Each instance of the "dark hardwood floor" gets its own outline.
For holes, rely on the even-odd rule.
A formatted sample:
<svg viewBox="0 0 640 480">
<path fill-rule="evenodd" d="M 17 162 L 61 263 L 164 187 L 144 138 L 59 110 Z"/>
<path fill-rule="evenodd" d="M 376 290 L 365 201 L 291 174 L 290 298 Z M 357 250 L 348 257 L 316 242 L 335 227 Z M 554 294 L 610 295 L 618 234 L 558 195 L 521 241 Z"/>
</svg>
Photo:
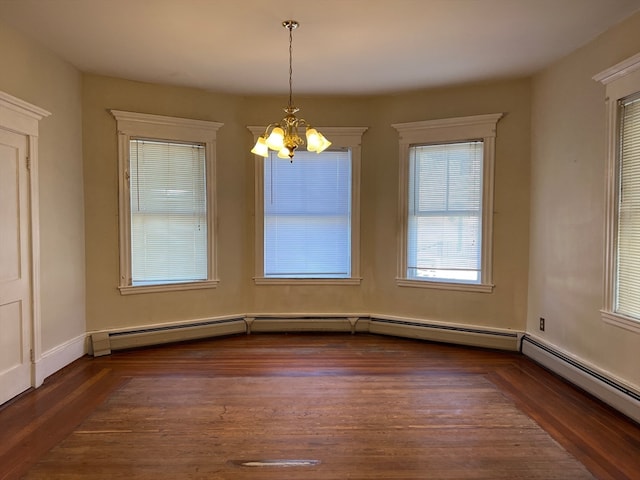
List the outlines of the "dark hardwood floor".
<svg viewBox="0 0 640 480">
<path fill-rule="evenodd" d="M 371 335 L 291 334 L 236 336 L 121 352 L 98 358 L 84 357 L 46 380 L 41 388 L 26 393 L 0 407 L 0 479 L 306 479 L 447 479 L 451 478 L 516 479 L 640 479 L 640 426 L 519 354 Z"/>
</svg>

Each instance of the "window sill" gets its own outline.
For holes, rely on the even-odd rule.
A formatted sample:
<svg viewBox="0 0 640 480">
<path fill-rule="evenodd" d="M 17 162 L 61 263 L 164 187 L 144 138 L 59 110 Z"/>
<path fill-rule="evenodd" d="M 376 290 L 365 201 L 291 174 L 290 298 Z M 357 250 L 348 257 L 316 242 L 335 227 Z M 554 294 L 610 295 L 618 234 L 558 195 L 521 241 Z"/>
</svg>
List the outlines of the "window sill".
<svg viewBox="0 0 640 480">
<path fill-rule="evenodd" d="M 361 281 L 361 278 L 328 278 L 324 279 L 312 278 L 275 278 L 255 277 L 254 280 L 256 285 L 360 285 Z"/>
<path fill-rule="evenodd" d="M 417 280 L 413 280 L 402 278 L 396 278 L 396 284 L 401 287 L 408 287 L 447 290 L 458 291 L 478 292 L 483 293 L 492 293 L 494 286 L 493 284 L 471 284 L 459 283 L 437 282 Z"/>
<path fill-rule="evenodd" d="M 132 286 L 119 286 L 120 294 L 125 295 L 152 293 L 175 291 L 181 291 L 212 288 L 216 288 L 220 280 L 206 280 L 208 281 L 191 282 L 156 285 Z"/>
<path fill-rule="evenodd" d="M 601 317 L 604 322 L 636 333 L 640 333 L 640 320 L 637 320 L 631 317 L 629 317 L 613 312 L 601 310 Z"/>
</svg>

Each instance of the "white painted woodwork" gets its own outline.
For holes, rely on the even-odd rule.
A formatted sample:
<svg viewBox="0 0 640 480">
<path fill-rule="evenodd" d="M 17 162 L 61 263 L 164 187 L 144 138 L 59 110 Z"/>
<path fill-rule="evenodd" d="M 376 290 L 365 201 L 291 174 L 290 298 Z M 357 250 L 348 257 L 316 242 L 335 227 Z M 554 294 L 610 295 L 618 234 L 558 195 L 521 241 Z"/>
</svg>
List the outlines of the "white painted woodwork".
<svg viewBox="0 0 640 480">
<path fill-rule="evenodd" d="M 399 134 L 399 206 L 398 215 L 399 227 L 397 233 L 397 272 L 396 285 L 403 287 L 413 287 L 488 293 L 493 292 L 493 214 L 495 149 L 497 122 L 503 117 L 503 113 L 480 115 L 392 124 Z M 481 284 L 474 284 L 407 279 L 408 206 L 409 150 L 412 145 L 422 145 L 473 140 L 483 140 L 482 225 Z"/>
<path fill-rule="evenodd" d="M 139 113 L 116 110 L 109 110 L 117 122 L 119 179 L 119 239 L 120 265 L 119 290 L 122 295 L 213 288 L 218 286 L 216 248 L 217 235 L 216 224 L 217 213 L 216 182 L 216 138 L 218 129 L 222 127 L 223 123 L 218 122 Z M 207 281 L 140 286 L 133 286 L 131 275 L 131 220 L 129 174 L 129 155 L 130 141 L 134 138 L 141 138 L 165 141 L 192 142 L 202 143 L 205 147 L 206 167 L 207 220 L 208 242 L 208 277 Z"/>
<path fill-rule="evenodd" d="M 32 386 L 38 387 L 45 378 L 37 367 L 41 354 L 40 321 L 40 302 L 38 198 L 38 122 L 50 113 L 40 108 L 0 91 L 0 405 Z"/>
<path fill-rule="evenodd" d="M 31 387 L 31 364 L 30 360 L 31 340 L 31 280 L 29 254 L 30 237 L 29 228 L 29 190 L 27 164 L 27 136 L 0 129 L 0 402 L 1 404 Z"/>
<path fill-rule="evenodd" d="M 332 127 L 320 126 L 316 128 L 329 138 L 334 147 L 351 149 L 351 196 L 351 278 L 265 278 L 264 272 L 264 158 L 256 155 L 254 164 L 255 212 L 255 235 L 254 266 L 255 272 L 254 281 L 256 285 L 357 285 L 361 284 L 360 261 L 360 199 L 361 169 L 361 149 L 362 137 L 369 127 Z M 265 132 L 265 126 L 247 126 L 254 138 L 254 142 Z"/>
<path fill-rule="evenodd" d="M 618 156 L 619 131 L 618 126 L 618 102 L 622 99 L 640 91 L 640 52 L 594 76 L 593 79 L 605 85 L 606 93 L 605 101 L 606 109 L 606 131 L 607 147 L 605 167 L 605 216 L 604 233 L 605 247 L 604 251 L 603 304 L 601 311 L 601 318 L 604 322 L 640 334 L 640 320 L 628 317 L 616 311 L 616 298 L 617 242 L 618 192 L 619 182 L 618 171 L 619 167 Z"/>
</svg>

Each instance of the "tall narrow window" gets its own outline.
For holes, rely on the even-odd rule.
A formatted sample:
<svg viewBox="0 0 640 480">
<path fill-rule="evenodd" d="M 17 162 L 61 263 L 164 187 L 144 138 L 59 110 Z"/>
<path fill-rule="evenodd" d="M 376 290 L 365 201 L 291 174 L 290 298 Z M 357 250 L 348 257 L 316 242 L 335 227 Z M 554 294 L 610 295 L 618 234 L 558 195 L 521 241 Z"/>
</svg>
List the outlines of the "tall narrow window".
<svg viewBox="0 0 640 480">
<path fill-rule="evenodd" d="M 640 334 L 640 53 L 630 58 L 594 76 L 595 80 L 603 83 L 606 87 L 607 123 L 607 152 L 605 177 L 605 222 L 604 291 L 601 318 L 605 322 Z"/>
<path fill-rule="evenodd" d="M 332 149 L 318 154 L 301 149 L 296 152 L 293 162 L 280 158 L 273 152 L 267 159 L 256 155 L 256 249 L 255 254 L 256 284 L 289 284 L 293 285 L 324 284 L 359 284 L 360 174 L 360 142 L 366 127 L 322 127 L 323 132 L 333 141 Z M 264 132 L 264 127 L 248 127 L 256 136 Z"/>
<path fill-rule="evenodd" d="M 476 283 L 481 281 L 482 209 L 482 187 L 483 141 L 414 146 L 410 147 L 409 172 L 407 278 Z"/>
<path fill-rule="evenodd" d="M 317 154 L 304 151 L 298 152 L 293 163 L 281 159 L 273 152 L 264 162 L 264 272 L 266 278 L 349 278 L 351 274 L 351 158 L 349 150 L 327 151 Z"/>
<path fill-rule="evenodd" d="M 398 235 L 397 284 L 401 286 L 491 292 L 493 288 L 492 275 L 493 175 L 494 167 L 496 124 L 503 114 L 488 114 L 476 116 L 406 123 L 392 125 L 400 133 L 399 184 L 399 208 L 400 230 Z"/>
<path fill-rule="evenodd" d="M 111 110 L 117 122 L 119 153 L 119 200 L 120 274 L 119 289 L 122 295 L 150 292 L 215 287 L 217 283 L 215 248 L 215 143 L 217 130 L 222 123 Z"/>
<path fill-rule="evenodd" d="M 616 302 L 615 312 L 640 320 L 640 94 L 619 101 L 620 117 L 619 178 L 617 240 Z"/>
<path fill-rule="evenodd" d="M 130 186 L 132 286 L 201 281 L 208 278 L 206 173 L 205 148 L 199 144 L 183 144 L 135 139 L 130 141 Z"/>
</svg>

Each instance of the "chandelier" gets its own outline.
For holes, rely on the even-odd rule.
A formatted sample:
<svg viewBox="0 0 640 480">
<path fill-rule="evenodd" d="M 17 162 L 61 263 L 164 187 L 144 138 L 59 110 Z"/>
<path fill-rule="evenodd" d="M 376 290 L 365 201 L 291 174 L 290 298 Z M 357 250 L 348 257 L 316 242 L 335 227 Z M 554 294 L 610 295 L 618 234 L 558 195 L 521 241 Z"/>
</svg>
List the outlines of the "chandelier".
<svg viewBox="0 0 640 480">
<path fill-rule="evenodd" d="M 282 158 L 289 158 L 292 163 L 296 148 L 305 144 L 305 140 L 299 135 L 299 130 L 305 128 L 307 151 L 320 153 L 332 144 L 327 139 L 304 119 L 295 117 L 300 108 L 294 107 L 292 99 L 292 31 L 298 27 L 299 23 L 294 20 L 286 20 L 281 23 L 289 32 L 289 97 L 288 106 L 283 110 L 286 114 L 280 123 L 273 123 L 267 126 L 263 135 L 259 137 L 251 152 L 262 157 L 268 157 L 270 149 L 278 152 L 277 157 Z"/>
</svg>

